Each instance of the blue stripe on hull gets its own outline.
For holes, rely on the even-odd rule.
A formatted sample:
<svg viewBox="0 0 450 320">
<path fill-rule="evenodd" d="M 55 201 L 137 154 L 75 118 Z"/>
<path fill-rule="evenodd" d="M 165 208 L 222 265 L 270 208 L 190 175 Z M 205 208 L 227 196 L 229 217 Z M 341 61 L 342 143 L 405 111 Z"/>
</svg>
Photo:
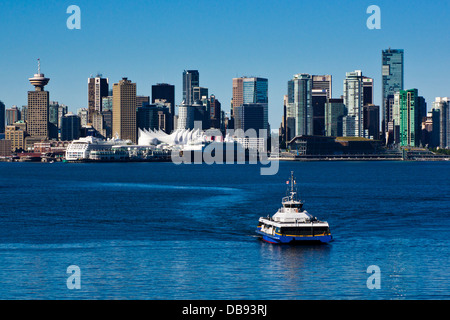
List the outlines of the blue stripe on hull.
<svg viewBox="0 0 450 320">
<path fill-rule="evenodd" d="M 306 237 L 297 237 L 285 236 L 273 235 L 269 235 L 260 231 L 261 230 L 256 230 L 256 233 L 262 235 L 262 239 L 267 242 L 274 244 L 286 244 L 290 243 L 311 242 L 316 242 L 327 243 L 333 240 L 331 235 L 320 236 Z"/>
</svg>

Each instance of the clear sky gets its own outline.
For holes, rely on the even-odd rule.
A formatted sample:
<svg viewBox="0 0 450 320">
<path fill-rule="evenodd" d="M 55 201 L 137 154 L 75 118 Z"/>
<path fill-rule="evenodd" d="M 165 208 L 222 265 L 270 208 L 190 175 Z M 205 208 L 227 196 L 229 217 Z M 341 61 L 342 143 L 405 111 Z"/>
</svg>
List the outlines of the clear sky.
<svg viewBox="0 0 450 320">
<path fill-rule="evenodd" d="M 200 74 L 200 85 L 209 88 L 209 93 L 216 95 L 225 111 L 229 111 L 232 92 L 232 78 L 242 76 L 258 76 L 269 78 L 269 120 L 273 129 L 277 129 L 281 121 L 283 96 L 287 91 L 287 82 L 296 73 L 329 74 L 333 75 L 333 97 L 340 97 L 346 72 L 362 70 L 364 75 L 375 79 L 375 104 L 381 103 L 381 51 L 389 47 L 405 50 L 405 89 L 418 88 L 430 108 L 435 96 L 450 96 L 450 18 L 450 0 L 422 1 L 411 0 L 388 1 L 278 0 L 211 0 L 205 1 L 185 0 L 107 1 L 97 0 L 45 1 L 1 0 L 0 5 L 0 98 L 8 108 L 14 105 L 27 105 L 27 90 L 34 90 L 28 80 L 37 70 L 37 58 L 41 58 L 42 72 L 51 79 L 46 88 L 50 93 L 50 99 L 68 105 L 71 112 L 87 105 L 87 78 L 100 72 L 110 80 L 110 87 L 124 76 L 137 83 L 138 95 L 151 95 L 151 85 L 162 82 L 175 84 L 177 104 L 181 102 L 182 72 L 186 69 L 198 69 Z M 70 15 L 66 13 L 67 7 L 73 4 L 81 8 L 81 30 L 69 30 L 65 24 Z M 365 12 L 371 4 L 381 8 L 381 30 L 369 30 L 365 24 L 370 15 Z"/>
</svg>

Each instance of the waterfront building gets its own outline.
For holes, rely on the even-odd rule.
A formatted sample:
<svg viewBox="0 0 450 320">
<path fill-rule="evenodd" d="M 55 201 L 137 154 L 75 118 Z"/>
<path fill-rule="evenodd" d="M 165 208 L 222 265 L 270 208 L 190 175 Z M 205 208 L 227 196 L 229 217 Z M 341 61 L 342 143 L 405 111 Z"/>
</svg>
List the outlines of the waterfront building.
<svg viewBox="0 0 450 320">
<path fill-rule="evenodd" d="M 343 136 L 350 137 L 365 137 L 366 135 L 363 128 L 363 78 L 361 69 L 355 71 L 346 73 L 346 77 L 344 81 L 343 96 L 344 103 L 347 109 L 347 114 L 343 120 Z"/>
<path fill-rule="evenodd" d="M 102 104 L 103 102 L 103 97 L 108 97 L 109 87 L 109 81 L 107 78 L 103 78 L 101 74 L 96 75 L 98 76 L 88 78 L 88 123 L 92 123 L 94 113 L 101 113 L 103 110 Z"/>
<path fill-rule="evenodd" d="M 5 131 L 5 105 L 1 100 L 0 102 L 0 134 L 4 133 Z"/>
<path fill-rule="evenodd" d="M 19 121 L 11 125 L 6 126 L 5 137 L 6 140 L 10 140 L 11 142 L 11 151 L 21 150 L 25 150 L 25 139 L 28 134 L 27 133 L 27 125 L 25 121 L 19 120 Z"/>
<path fill-rule="evenodd" d="M 325 126 L 326 136 L 337 137 L 341 137 L 343 134 L 343 119 L 347 113 L 346 108 L 344 104 L 343 99 L 328 99 L 325 105 Z"/>
<path fill-rule="evenodd" d="M 291 118 L 295 119 L 295 132 L 294 136 L 307 135 L 314 135 L 313 124 L 312 86 L 312 77 L 308 74 L 296 74 L 288 83 L 287 106 L 286 109 L 287 119 Z"/>
<path fill-rule="evenodd" d="M 437 146 L 444 148 L 450 148 L 450 97 L 436 97 L 433 103 L 433 108 L 437 113 L 437 117 L 433 119 L 433 132 L 436 132 L 438 139 Z"/>
<path fill-rule="evenodd" d="M 374 97 L 373 92 L 374 94 L 374 83 L 373 78 L 365 77 L 365 75 L 362 79 L 362 81 L 363 89 L 362 87 L 363 93 L 363 106 L 369 105 L 373 105 Z"/>
<path fill-rule="evenodd" d="M 45 140 L 49 139 L 48 111 L 49 103 L 49 92 L 44 90 L 45 85 L 47 85 L 50 79 L 45 77 L 41 72 L 40 67 L 40 61 L 38 58 L 38 73 L 31 78 L 29 78 L 30 83 L 35 87 L 35 91 L 28 91 L 27 131 L 33 137 L 37 139 Z"/>
<path fill-rule="evenodd" d="M 392 121 L 392 109 L 393 105 L 392 100 L 395 93 L 404 89 L 404 50 L 400 49 L 390 49 L 382 50 L 382 100 L 381 104 L 382 112 L 382 131 L 384 136 L 388 131 L 388 126 L 390 121 Z"/>
<path fill-rule="evenodd" d="M 120 139 L 125 140 L 131 140 L 133 143 L 137 143 L 136 111 L 136 83 L 133 83 L 125 77 L 113 86 L 113 136 L 116 136 Z"/>
<path fill-rule="evenodd" d="M 20 111 L 17 106 L 13 106 L 10 108 L 6 109 L 4 114 L 6 118 L 6 125 L 11 125 L 20 120 L 21 117 L 20 112 Z"/>
<path fill-rule="evenodd" d="M 80 117 L 74 114 L 70 113 L 69 113 L 62 117 L 61 122 L 61 140 L 64 141 L 70 141 L 78 139 L 80 137 L 81 121 Z M 97 112 L 94 113 L 97 114 Z"/>
<path fill-rule="evenodd" d="M 11 155 L 11 149 L 12 149 L 11 145 L 11 141 L 9 140 L 0 139 L 0 157 L 7 157 Z"/>
<path fill-rule="evenodd" d="M 186 105 L 192 105 L 194 102 L 193 88 L 195 87 L 199 87 L 199 74 L 198 70 L 184 70 L 183 73 L 183 90 L 182 97 L 185 102 Z"/>
</svg>

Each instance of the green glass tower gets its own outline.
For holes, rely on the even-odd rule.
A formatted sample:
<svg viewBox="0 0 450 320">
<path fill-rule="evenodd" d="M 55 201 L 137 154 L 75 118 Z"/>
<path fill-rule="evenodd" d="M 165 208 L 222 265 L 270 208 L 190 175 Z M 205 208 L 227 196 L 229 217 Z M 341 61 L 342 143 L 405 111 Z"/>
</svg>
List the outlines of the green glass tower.
<svg viewBox="0 0 450 320">
<path fill-rule="evenodd" d="M 417 89 L 410 89 L 408 90 L 400 90 L 399 95 L 400 137 L 400 146 L 406 146 L 415 147 L 419 146 L 420 142 L 420 131 L 421 127 L 420 116 L 420 109 L 418 91 Z"/>
</svg>

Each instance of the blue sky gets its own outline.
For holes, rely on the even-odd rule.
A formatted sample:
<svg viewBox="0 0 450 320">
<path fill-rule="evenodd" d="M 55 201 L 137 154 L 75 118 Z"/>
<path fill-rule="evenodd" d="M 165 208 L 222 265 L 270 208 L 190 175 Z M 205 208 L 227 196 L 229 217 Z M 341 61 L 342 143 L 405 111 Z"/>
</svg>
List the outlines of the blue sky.
<svg viewBox="0 0 450 320">
<path fill-rule="evenodd" d="M 269 1 L 265 0 L 179 1 L 173 0 L 155 1 L 40 1 L 2 0 L 0 4 L 0 80 L 0 99 L 9 107 L 27 105 L 27 91 L 33 89 L 28 80 L 37 70 L 37 58 L 41 58 L 42 72 L 51 79 L 46 88 L 50 93 L 50 99 L 66 104 L 72 112 L 87 105 L 87 77 L 100 73 L 110 79 L 110 86 L 125 76 L 137 83 L 138 95 L 151 95 L 151 85 L 162 82 L 174 84 L 176 88 L 176 102 L 181 103 L 182 73 L 184 69 L 197 69 L 200 73 L 200 85 L 209 88 L 209 93 L 216 95 L 225 111 L 229 111 L 232 92 L 232 78 L 240 76 L 261 76 L 269 79 L 269 120 L 273 129 L 277 129 L 281 121 L 283 97 L 287 90 L 287 81 L 296 73 L 329 74 L 333 75 L 333 97 L 342 95 L 342 84 L 346 72 L 358 70 L 375 79 L 375 104 L 381 104 L 381 50 L 389 47 L 405 50 L 405 88 L 418 88 L 430 107 L 435 96 L 450 96 L 450 64 L 449 59 L 450 1 L 344 1 L 322 0 Z M 81 8 L 81 30 L 70 30 L 66 27 L 67 7 L 74 4 Z M 366 27 L 367 7 L 374 4 L 381 8 L 381 30 L 370 30 Z"/>
</svg>

